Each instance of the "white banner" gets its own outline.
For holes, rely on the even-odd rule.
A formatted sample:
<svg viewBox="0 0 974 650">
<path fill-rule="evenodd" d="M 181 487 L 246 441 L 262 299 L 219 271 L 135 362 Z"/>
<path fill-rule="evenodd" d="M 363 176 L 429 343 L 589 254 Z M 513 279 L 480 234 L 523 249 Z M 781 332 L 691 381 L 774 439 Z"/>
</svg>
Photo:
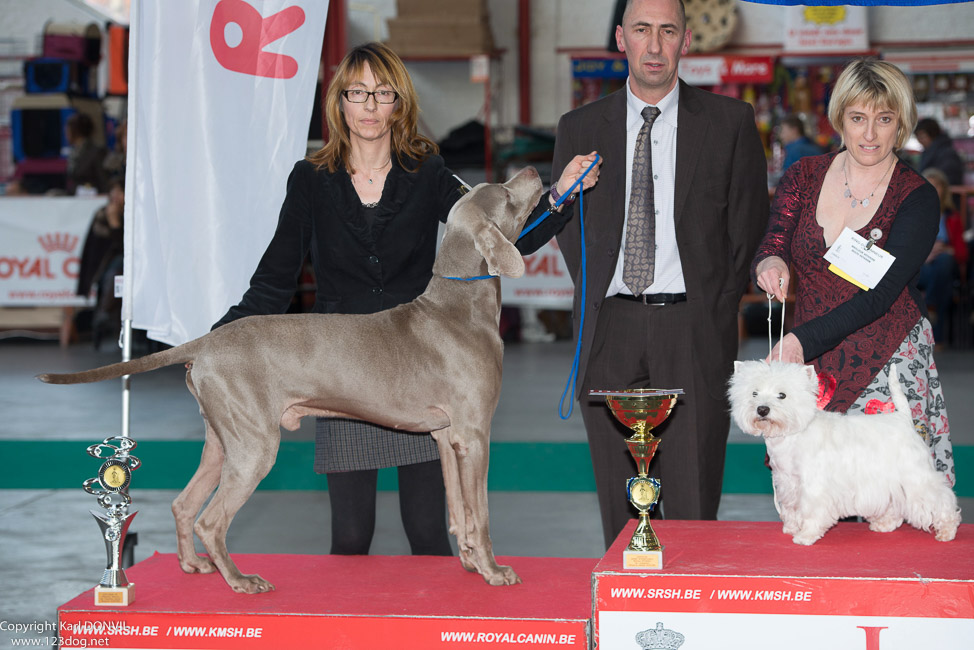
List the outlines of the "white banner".
<svg viewBox="0 0 974 650">
<path fill-rule="evenodd" d="M 143 0 L 133 5 L 130 63 L 129 143 L 125 222 L 127 234 L 125 315 L 131 316 L 134 328 L 147 329 L 152 339 L 176 345 L 206 333 L 231 305 L 239 301 L 275 229 L 288 175 L 295 162 L 305 155 L 328 6 L 323 0 Z"/>
<path fill-rule="evenodd" d="M 107 202 L 107 197 L 80 198 L 76 197 L 26 198 L 0 197 L 0 306 L 64 306 L 89 304 L 89 299 L 76 296 L 81 254 L 88 229 L 95 211 Z"/>
<path fill-rule="evenodd" d="M 862 6 L 794 6 L 786 8 L 783 47 L 784 53 L 816 53 L 863 52 L 869 49 L 866 8 Z"/>
<path fill-rule="evenodd" d="M 553 238 L 533 254 L 524 256 L 525 272 L 523 276 L 517 279 L 503 278 L 501 283 L 503 304 L 507 306 L 528 306 L 546 309 L 554 309 L 571 310 L 573 296 L 573 283 L 557 244 L 557 240 Z"/>
</svg>

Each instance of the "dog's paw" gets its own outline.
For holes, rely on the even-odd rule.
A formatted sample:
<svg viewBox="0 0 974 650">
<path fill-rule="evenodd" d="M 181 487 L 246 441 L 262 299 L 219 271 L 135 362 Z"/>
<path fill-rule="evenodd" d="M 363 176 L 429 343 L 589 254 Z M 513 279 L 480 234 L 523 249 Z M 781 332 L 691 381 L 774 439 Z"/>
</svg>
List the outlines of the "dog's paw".
<svg viewBox="0 0 974 650">
<path fill-rule="evenodd" d="M 518 584 L 522 582 L 520 578 L 510 566 L 501 565 L 497 565 L 497 570 L 484 575 L 486 581 L 493 586 L 500 586 Z"/>
<path fill-rule="evenodd" d="M 902 525 L 903 521 L 903 518 L 895 515 L 887 515 L 874 518 L 869 518 L 869 528 L 871 531 L 883 533 L 892 532 Z"/>
<path fill-rule="evenodd" d="M 180 558 L 179 563 L 182 570 L 186 573 L 194 573 L 207 574 L 215 572 L 217 569 L 214 563 L 207 557 L 194 554 L 187 558 Z"/>
<path fill-rule="evenodd" d="M 955 524 L 950 526 L 935 526 L 935 538 L 937 541 L 946 542 L 951 541 L 956 537 L 957 527 Z"/>
<path fill-rule="evenodd" d="M 787 535 L 793 535 L 797 534 L 800 530 L 800 526 L 797 522 L 791 521 L 785 521 L 782 528 L 782 532 Z"/>
<path fill-rule="evenodd" d="M 252 594 L 263 593 L 275 590 L 274 585 L 265 580 L 256 574 L 242 574 L 239 578 L 227 581 L 232 590 L 238 593 L 243 593 Z"/>
<path fill-rule="evenodd" d="M 797 533 L 793 537 L 793 542 L 796 544 L 808 546 L 812 545 L 822 537 L 822 533 L 812 533 L 805 531 Z"/>
</svg>

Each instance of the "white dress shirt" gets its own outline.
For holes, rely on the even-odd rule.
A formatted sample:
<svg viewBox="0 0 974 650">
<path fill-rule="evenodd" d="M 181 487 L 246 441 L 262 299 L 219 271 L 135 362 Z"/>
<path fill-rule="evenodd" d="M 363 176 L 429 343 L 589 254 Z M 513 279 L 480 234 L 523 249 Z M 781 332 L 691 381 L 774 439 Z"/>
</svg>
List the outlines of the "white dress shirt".
<svg viewBox="0 0 974 650">
<path fill-rule="evenodd" d="M 648 294 L 663 293 L 685 293 L 685 284 L 676 239 L 674 215 L 675 178 L 679 84 L 656 105 L 660 112 L 651 129 L 652 162 L 654 178 L 654 198 L 656 221 L 655 231 L 656 251 L 654 281 L 644 292 Z M 641 112 L 647 104 L 633 94 L 627 78 L 626 88 L 627 102 L 626 188 L 625 193 L 626 219 L 628 223 L 628 210 L 632 179 L 632 163 L 638 134 L 644 122 Z M 623 227 L 622 241 L 615 271 L 605 296 L 632 293 L 622 280 L 627 223 Z"/>
</svg>

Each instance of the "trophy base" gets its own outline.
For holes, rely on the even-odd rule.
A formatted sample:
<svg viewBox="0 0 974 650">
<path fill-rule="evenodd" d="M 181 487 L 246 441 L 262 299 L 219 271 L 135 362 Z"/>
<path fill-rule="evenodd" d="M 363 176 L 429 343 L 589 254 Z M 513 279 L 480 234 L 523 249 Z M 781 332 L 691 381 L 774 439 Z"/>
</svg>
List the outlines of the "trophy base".
<svg viewBox="0 0 974 650">
<path fill-rule="evenodd" d="M 127 606 L 134 602 L 134 582 L 122 587 L 108 587 L 100 585 L 95 587 L 95 606 Z"/>
<path fill-rule="evenodd" d="M 623 551 L 623 569 L 643 569 L 658 570 L 663 568 L 663 558 L 662 549 L 649 551 L 631 550 L 627 549 Z"/>
</svg>

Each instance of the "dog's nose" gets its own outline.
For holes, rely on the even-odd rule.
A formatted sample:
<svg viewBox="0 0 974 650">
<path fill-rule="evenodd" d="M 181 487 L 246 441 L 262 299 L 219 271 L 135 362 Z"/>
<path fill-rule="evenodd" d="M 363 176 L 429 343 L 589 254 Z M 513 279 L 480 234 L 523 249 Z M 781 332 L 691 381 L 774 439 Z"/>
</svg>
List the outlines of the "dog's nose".
<svg viewBox="0 0 974 650">
<path fill-rule="evenodd" d="M 765 417 L 769 414 L 770 410 L 769 406 L 762 405 L 758 407 L 757 407 L 756 411 L 761 417 Z"/>
</svg>

